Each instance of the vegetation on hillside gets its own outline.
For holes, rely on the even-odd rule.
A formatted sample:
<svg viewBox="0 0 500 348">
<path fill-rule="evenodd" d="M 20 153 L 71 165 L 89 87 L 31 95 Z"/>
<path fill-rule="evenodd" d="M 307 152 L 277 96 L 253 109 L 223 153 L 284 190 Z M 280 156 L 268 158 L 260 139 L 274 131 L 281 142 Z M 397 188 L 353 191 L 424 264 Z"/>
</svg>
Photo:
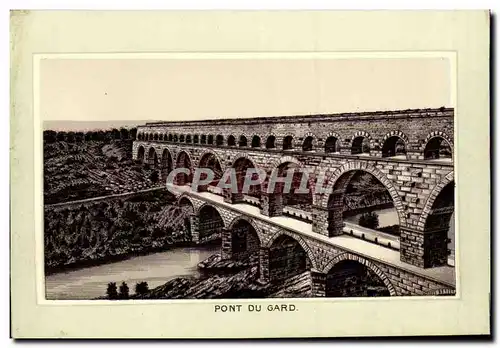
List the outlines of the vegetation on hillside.
<svg viewBox="0 0 500 348">
<path fill-rule="evenodd" d="M 163 249 L 167 246 L 175 243 L 188 242 L 191 237 L 186 233 L 187 213 L 175 205 L 173 196 L 167 190 L 159 190 L 113 201 L 88 203 L 84 205 L 65 207 L 45 207 L 44 222 L 45 265 L 49 270 L 92 261 L 109 259 L 118 256 Z"/>
<path fill-rule="evenodd" d="M 126 192 L 132 192 L 160 185 L 162 180 L 154 180 L 159 177 L 157 170 L 145 168 L 142 164 L 132 160 L 132 143 L 137 132 L 135 128 L 128 130 L 123 128 L 121 130 L 115 129 L 107 131 L 79 132 L 57 132 L 50 130 L 44 131 L 44 204 L 52 204 Z"/>
</svg>

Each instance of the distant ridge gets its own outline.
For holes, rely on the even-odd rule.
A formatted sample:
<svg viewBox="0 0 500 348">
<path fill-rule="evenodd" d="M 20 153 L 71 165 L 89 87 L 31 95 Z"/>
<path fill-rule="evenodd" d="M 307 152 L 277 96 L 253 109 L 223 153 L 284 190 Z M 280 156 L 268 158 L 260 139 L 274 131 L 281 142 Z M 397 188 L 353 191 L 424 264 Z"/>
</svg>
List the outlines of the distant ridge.
<svg viewBox="0 0 500 348">
<path fill-rule="evenodd" d="M 115 121 L 43 121 L 43 130 L 68 131 L 83 131 L 104 130 L 108 129 L 117 128 L 118 129 L 122 127 L 127 128 L 131 128 L 135 127 L 139 125 L 143 125 L 147 122 L 158 122 L 160 121 L 148 120 L 119 120 Z"/>
</svg>

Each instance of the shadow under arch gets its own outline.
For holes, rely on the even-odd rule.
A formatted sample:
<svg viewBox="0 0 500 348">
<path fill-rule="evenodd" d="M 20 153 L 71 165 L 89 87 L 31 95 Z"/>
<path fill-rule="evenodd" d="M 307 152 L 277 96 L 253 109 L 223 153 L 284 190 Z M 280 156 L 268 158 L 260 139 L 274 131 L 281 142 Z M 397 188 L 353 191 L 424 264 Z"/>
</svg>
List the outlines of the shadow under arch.
<svg viewBox="0 0 500 348">
<path fill-rule="evenodd" d="M 374 273 L 383 283 L 387 289 L 390 296 L 397 296 L 398 294 L 395 287 L 393 285 L 386 274 L 378 268 L 375 264 L 368 260 L 360 257 L 356 255 L 345 252 L 338 255 L 331 260 L 323 269 L 323 273 L 328 274 L 333 270 L 335 266 L 344 261 L 352 261 L 356 262 L 365 267 Z M 329 289 L 325 289 L 327 293 Z"/>
</svg>

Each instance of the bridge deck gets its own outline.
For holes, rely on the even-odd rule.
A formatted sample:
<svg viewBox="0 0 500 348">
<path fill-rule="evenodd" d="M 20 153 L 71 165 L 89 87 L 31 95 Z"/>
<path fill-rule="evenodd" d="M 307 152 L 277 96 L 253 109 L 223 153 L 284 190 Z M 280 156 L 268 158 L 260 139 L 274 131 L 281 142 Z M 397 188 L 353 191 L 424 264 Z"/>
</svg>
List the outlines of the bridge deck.
<svg viewBox="0 0 500 348">
<path fill-rule="evenodd" d="M 399 251 L 393 250 L 347 235 L 331 237 L 321 235 L 312 231 L 312 224 L 285 216 L 274 217 L 270 217 L 260 214 L 259 208 L 246 203 L 230 204 L 223 201 L 223 197 L 209 192 L 195 192 L 188 186 L 175 186 L 171 184 L 167 184 L 167 189 L 178 194 L 187 193 L 191 196 L 196 197 L 204 201 L 209 202 L 260 220 L 282 227 L 300 235 L 306 236 L 326 243 L 348 252 L 391 265 L 391 266 L 408 271 L 433 280 L 455 286 L 456 281 L 455 276 L 455 268 L 447 266 L 425 269 L 408 264 L 401 261 Z"/>
</svg>

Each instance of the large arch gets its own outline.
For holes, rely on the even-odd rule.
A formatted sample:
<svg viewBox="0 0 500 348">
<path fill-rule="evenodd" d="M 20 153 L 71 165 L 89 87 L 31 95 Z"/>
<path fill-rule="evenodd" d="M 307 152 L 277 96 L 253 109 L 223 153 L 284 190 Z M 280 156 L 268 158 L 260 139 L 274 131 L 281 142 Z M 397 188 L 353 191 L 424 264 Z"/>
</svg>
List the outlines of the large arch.
<svg viewBox="0 0 500 348">
<path fill-rule="evenodd" d="M 330 260 L 323 269 L 323 273 L 327 273 L 327 282 L 325 291 L 327 296 L 330 289 L 328 289 L 328 275 L 334 268 L 337 265 L 344 261 L 351 261 L 356 262 L 365 267 L 375 274 L 383 283 L 387 289 L 390 296 L 398 296 L 396 289 L 390 281 L 387 275 L 382 271 L 372 262 L 366 259 L 360 257 L 356 255 L 344 252 Z"/>
<path fill-rule="evenodd" d="M 163 151 L 161 159 L 161 172 L 163 181 L 167 180 L 168 175 L 173 169 L 173 161 L 172 156 L 170 152 L 166 147 Z"/>
<path fill-rule="evenodd" d="M 220 238 L 222 234 L 225 224 L 221 214 L 219 210 L 215 207 L 209 204 L 203 204 L 198 210 L 197 214 L 198 216 L 198 222 L 199 242 L 204 243 Z"/>
<path fill-rule="evenodd" d="M 231 234 L 231 258 L 235 260 L 247 260 L 254 261 L 258 260 L 261 243 L 257 226 L 250 219 L 243 217 L 236 217 L 231 223 L 227 229 Z"/>
<path fill-rule="evenodd" d="M 351 182 L 352 178 L 358 173 L 369 173 L 379 182 L 383 185 L 391 197 L 394 208 L 396 210 L 399 222 L 399 226 L 406 226 L 406 219 L 402 202 L 397 190 L 389 179 L 379 169 L 364 162 L 357 161 L 346 164 L 335 171 L 328 183 L 325 194 L 323 194 L 320 205 L 329 212 L 328 220 L 329 222 L 329 235 L 337 235 L 342 233 L 343 223 L 343 217 L 344 199 L 348 186 Z"/>
<path fill-rule="evenodd" d="M 138 147 L 137 154 L 137 161 L 141 162 L 139 163 L 144 163 L 145 157 L 145 150 L 143 146 L 142 145 Z"/>
<path fill-rule="evenodd" d="M 258 185 L 251 185 L 249 188 L 248 193 L 243 193 L 244 184 L 247 172 L 247 170 L 252 168 L 257 169 L 252 160 L 248 156 L 244 155 L 237 158 L 233 163 L 232 168 L 234 168 L 236 173 L 237 186 L 238 190 L 237 195 L 245 194 L 260 199 L 261 195 L 261 185 L 257 184 Z M 258 173 L 253 173 L 253 178 L 257 180 Z"/>
<path fill-rule="evenodd" d="M 275 283 L 283 281 L 288 278 L 295 276 L 310 270 L 311 268 L 315 268 L 315 258 L 307 244 L 299 237 L 285 231 L 275 234 L 267 244 L 268 245 L 269 269 L 269 279 L 271 283 Z"/>
<path fill-rule="evenodd" d="M 207 185 L 213 186 L 217 186 L 219 182 L 223 175 L 223 171 L 222 162 L 219 156 L 215 152 L 209 151 L 205 151 L 200 157 L 198 164 L 198 168 L 206 168 L 211 170 L 214 175 L 212 182 Z M 197 188 L 201 191 L 205 191 L 207 186 L 204 185 Z M 203 173 L 199 176 L 202 180 L 206 179 L 206 175 Z"/>
<path fill-rule="evenodd" d="M 154 147 L 150 147 L 150 148 L 148 151 L 148 156 L 147 158 L 148 166 L 152 168 L 156 168 L 158 164 L 158 158 L 157 153 Z"/>
<path fill-rule="evenodd" d="M 454 181 L 454 171 L 450 171 L 439 183 L 435 185 L 428 197 L 425 203 L 420 216 L 418 225 L 420 230 L 424 230 L 427 221 L 430 213 L 438 195 L 442 192 L 445 187 Z"/>
<path fill-rule="evenodd" d="M 183 185 L 187 185 L 191 183 L 192 181 L 192 162 L 188 152 L 187 152 L 183 150 L 178 153 L 176 157 L 175 166 L 176 170 L 178 168 L 185 168 L 189 170 L 189 174 L 184 173 L 180 173 L 176 175 L 175 180 L 176 185 L 182 186 Z"/>
<path fill-rule="evenodd" d="M 262 246 L 265 248 L 270 248 L 275 241 L 281 236 L 285 235 L 293 239 L 302 247 L 306 254 L 311 264 L 311 268 L 315 269 L 319 269 L 317 261 L 315 257 L 314 253 L 305 240 L 300 236 L 292 232 L 285 230 L 280 230 L 272 235 L 271 237 L 264 242 Z"/>
</svg>

